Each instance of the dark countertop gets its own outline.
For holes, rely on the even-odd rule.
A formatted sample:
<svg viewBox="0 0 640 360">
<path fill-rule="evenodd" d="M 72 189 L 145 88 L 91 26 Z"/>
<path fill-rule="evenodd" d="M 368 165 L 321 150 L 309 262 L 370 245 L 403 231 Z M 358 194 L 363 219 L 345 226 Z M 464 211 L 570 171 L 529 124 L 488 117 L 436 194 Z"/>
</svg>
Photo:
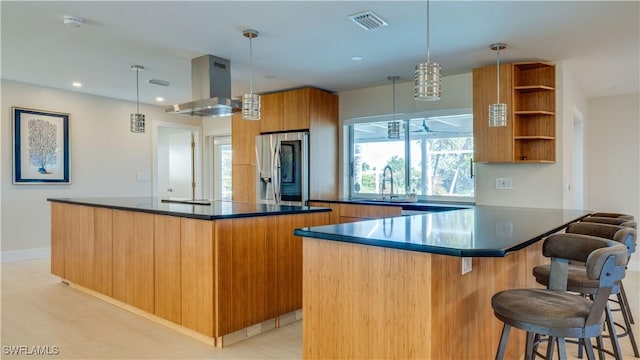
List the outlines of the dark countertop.
<svg viewBox="0 0 640 360">
<path fill-rule="evenodd" d="M 338 241 L 366 245 L 463 257 L 502 257 L 513 251 L 526 247 L 580 219 L 591 213 L 585 210 L 570 210 L 480 206 L 474 206 L 473 208 L 383 219 L 362 221 L 358 222 L 298 229 L 294 230 L 295 235 L 313 238 Z"/>
<path fill-rule="evenodd" d="M 47 201 L 73 204 L 149 213 L 191 218 L 208 220 L 249 217 L 279 215 L 331 211 L 331 208 L 323 208 L 303 206 L 272 205 L 262 204 L 221 201 L 202 201 L 210 205 L 198 205 L 182 203 L 167 203 L 158 198 L 144 197 L 115 197 L 113 198 L 49 198 Z"/>
<path fill-rule="evenodd" d="M 474 206 L 473 204 L 452 202 L 426 202 L 420 201 L 414 202 L 398 199 L 389 200 L 371 199 L 358 199 L 341 198 L 337 199 L 323 200 L 316 199 L 308 201 L 313 202 L 335 203 L 372 205 L 383 206 L 391 206 L 400 207 L 404 210 L 410 210 L 430 212 L 446 211 L 470 208 Z"/>
</svg>

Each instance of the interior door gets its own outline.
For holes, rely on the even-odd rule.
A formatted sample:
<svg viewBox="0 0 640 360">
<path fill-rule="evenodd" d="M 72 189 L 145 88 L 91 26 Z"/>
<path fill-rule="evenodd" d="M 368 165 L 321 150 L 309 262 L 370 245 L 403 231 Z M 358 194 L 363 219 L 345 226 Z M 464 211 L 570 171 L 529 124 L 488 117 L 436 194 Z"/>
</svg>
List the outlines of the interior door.
<svg viewBox="0 0 640 360">
<path fill-rule="evenodd" d="M 173 197 L 176 198 L 192 198 L 194 195 L 193 190 L 193 154 L 192 147 L 194 136 L 193 132 L 189 130 L 183 129 L 160 127 L 158 133 L 158 150 L 159 154 L 158 159 L 158 193 L 161 198 Z"/>
</svg>

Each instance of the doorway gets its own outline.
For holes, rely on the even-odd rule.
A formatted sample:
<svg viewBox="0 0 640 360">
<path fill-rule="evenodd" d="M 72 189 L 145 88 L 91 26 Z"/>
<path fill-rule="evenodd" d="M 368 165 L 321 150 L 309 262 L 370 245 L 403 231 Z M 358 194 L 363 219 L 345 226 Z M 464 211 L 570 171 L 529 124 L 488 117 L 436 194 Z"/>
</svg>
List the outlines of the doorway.
<svg viewBox="0 0 640 360">
<path fill-rule="evenodd" d="M 584 116 L 576 109 L 574 109 L 573 120 L 573 142 L 572 171 L 571 208 L 576 209 L 584 209 L 584 126 Z"/>
<path fill-rule="evenodd" d="M 202 188 L 201 184 L 200 135 L 200 127 L 170 123 L 156 122 L 154 126 L 154 152 L 154 184 L 153 193 L 155 197 L 164 198 L 170 198 L 193 199 L 201 197 Z"/>
</svg>

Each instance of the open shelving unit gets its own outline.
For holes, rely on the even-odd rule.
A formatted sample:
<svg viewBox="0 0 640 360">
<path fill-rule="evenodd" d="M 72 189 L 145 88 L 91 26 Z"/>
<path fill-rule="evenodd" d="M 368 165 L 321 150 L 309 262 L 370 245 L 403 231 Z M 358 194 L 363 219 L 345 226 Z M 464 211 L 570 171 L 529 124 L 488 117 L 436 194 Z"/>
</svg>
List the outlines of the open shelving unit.
<svg viewBox="0 0 640 360">
<path fill-rule="evenodd" d="M 524 62 L 513 64 L 513 140 L 514 162 L 541 163 L 555 163 L 556 137 L 556 122 L 555 65 L 544 62 Z"/>
</svg>

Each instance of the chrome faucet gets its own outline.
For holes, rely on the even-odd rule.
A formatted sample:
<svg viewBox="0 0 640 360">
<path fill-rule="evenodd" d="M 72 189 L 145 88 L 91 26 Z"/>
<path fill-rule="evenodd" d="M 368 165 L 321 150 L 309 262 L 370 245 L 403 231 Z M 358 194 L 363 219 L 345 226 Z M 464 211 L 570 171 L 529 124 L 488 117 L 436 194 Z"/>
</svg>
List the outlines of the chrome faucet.
<svg viewBox="0 0 640 360">
<path fill-rule="evenodd" d="M 392 168 L 388 165 L 386 165 L 383 171 L 382 183 L 381 192 L 382 197 L 384 200 L 384 192 L 386 189 L 386 182 L 388 181 L 390 184 L 390 193 L 389 197 L 391 200 L 394 196 L 393 187 L 394 185 L 393 172 Z M 390 175 L 389 179 L 387 181 L 387 170 L 389 171 Z"/>
</svg>

